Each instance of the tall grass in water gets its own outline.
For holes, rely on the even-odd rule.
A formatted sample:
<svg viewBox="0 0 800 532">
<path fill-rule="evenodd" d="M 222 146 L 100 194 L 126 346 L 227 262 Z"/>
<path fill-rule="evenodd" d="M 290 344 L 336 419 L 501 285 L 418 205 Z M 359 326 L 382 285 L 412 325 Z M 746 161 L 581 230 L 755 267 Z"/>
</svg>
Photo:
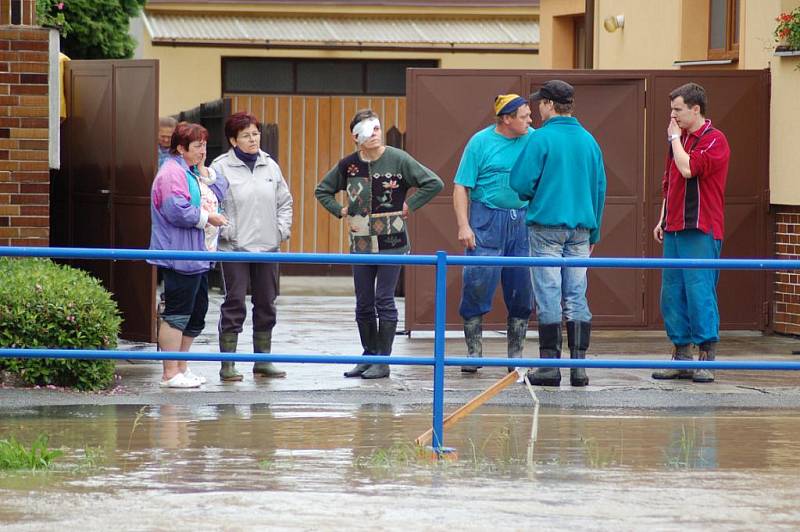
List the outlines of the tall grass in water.
<svg viewBox="0 0 800 532">
<path fill-rule="evenodd" d="M 13 437 L 0 440 L 0 470 L 45 470 L 50 468 L 54 460 L 64 454 L 61 450 L 53 449 L 48 449 L 48 436 L 44 434 L 40 434 L 34 441 L 29 449 Z"/>
</svg>

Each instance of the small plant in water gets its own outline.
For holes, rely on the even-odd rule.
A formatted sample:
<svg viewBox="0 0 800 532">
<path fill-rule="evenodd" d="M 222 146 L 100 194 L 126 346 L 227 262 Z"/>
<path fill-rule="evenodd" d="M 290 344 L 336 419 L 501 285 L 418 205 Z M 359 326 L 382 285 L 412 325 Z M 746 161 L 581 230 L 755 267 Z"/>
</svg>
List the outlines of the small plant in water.
<svg viewBox="0 0 800 532">
<path fill-rule="evenodd" d="M 263 459 L 258 461 L 258 468 L 264 471 L 268 471 L 271 470 L 274 466 L 275 465 L 273 461 L 268 459 Z"/>
<path fill-rule="evenodd" d="M 592 468 L 604 468 L 613 465 L 621 465 L 622 461 L 621 455 L 622 451 L 613 446 L 607 449 L 602 448 L 594 437 L 585 438 L 581 437 L 581 442 L 584 448 L 587 465 Z"/>
<path fill-rule="evenodd" d="M 698 448 L 698 439 L 696 429 L 694 425 L 688 431 L 686 425 L 682 425 L 681 430 L 681 434 L 671 443 L 666 452 L 666 462 L 668 466 L 673 468 L 692 469 L 702 465 L 705 461 L 703 454 L 702 448 Z"/>
<path fill-rule="evenodd" d="M 7 439 L 0 440 L 0 470 L 19 470 L 23 469 L 34 470 L 45 470 L 50 468 L 54 460 L 64 453 L 60 450 L 48 448 L 48 436 L 44 434 L 40 434 L 33 442 L 29 450 L 20 442 L 16 440 L 13 436 Z"/>
<path fill-rule="evenodd" d="M 413 465 L 428 464 L 432 463 L 423 447 L 408 443 L 397 443 L 387 449 L 377 449 L 368 456 L 358 458 L 355 463 L 356 467 L 367 468 L 394 469 Z"/>
</svg>

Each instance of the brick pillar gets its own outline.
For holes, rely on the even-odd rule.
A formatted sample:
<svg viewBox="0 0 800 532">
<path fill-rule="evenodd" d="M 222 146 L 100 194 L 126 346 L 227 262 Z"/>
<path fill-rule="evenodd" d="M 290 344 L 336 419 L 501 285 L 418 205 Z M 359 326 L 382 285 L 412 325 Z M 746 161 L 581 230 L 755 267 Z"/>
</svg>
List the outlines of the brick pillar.
<svg viewBox="0 0 800 532">
<path fill-rule="evenodd" d="M 800 270 L 783 270 L 777 272 L 774 291 L 775 301 L 775 306 L 773 310 L 773 323 L 774 331 L 779 333 L 800 335 Z M 776 213 L 775 250 L 775 259 L 796 260 L 800 259 L 800 206 L 779 206 Z"/>
<path fill-rule="evenodd" d="M 49 213 L 48 100 L 49 32 L 44 28 L 12 26 L 0 26 L 0 245 L 45 246 L 49 245 Z M 8 3 L 0 0 L 0 10 Z"/>
</svg>

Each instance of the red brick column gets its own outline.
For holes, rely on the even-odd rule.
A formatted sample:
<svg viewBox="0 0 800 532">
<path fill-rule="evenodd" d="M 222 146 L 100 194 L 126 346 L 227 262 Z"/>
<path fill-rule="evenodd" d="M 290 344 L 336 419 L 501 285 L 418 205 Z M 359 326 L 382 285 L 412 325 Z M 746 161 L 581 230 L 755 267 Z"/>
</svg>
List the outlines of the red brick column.
<svg viewBox="0 0 800 532">
<path fill-rule="evenodd" d="M 776 272 L 776 279 L 774 291 L 775 299 L 775 306 L 773 310 L 773 323 L 774 331 L 779 333 L 800 335 L 800 270 L 784 270 Z M 777 206 L 776 209 L 775 258 L 795 260 L 800 259 L 800 206 Z"/>
<path fill-rule="evenodd" d="M 48 105 L 49 31 L 40 27 L 0 26 L 0 245 L 45 246 L 49 245 L 49 198 Z"/>
</svg>

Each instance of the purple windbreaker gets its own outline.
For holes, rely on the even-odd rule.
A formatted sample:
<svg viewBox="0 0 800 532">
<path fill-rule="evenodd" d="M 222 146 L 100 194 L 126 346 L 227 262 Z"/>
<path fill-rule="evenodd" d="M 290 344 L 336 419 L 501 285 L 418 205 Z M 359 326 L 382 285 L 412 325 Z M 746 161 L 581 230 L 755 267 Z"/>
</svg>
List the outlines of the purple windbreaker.
<svg viewBox="0 0 800 532">
<path fill-rule="evenodd" d="M 192 205 L 187 179 L 188 166 L 182 156 L 171 156 L 160 168 L 154 180 L 151 191 L 151 237 L 149 249 L 157 250 L 206 251 L 204 231 L 199 225 L 202 218 L 208 218 L 202 214 L 200 207 Z M 151 264 L 171 269 L 183 274 L 196 274 L 208 271 L 213 263 L 209 261 L 160 259 L 146 261 Z M 217 175 L 216 182 L 208 186 L 222 203 L 227 188 L 227 182 L 223 175 Z"/>
</svg>

